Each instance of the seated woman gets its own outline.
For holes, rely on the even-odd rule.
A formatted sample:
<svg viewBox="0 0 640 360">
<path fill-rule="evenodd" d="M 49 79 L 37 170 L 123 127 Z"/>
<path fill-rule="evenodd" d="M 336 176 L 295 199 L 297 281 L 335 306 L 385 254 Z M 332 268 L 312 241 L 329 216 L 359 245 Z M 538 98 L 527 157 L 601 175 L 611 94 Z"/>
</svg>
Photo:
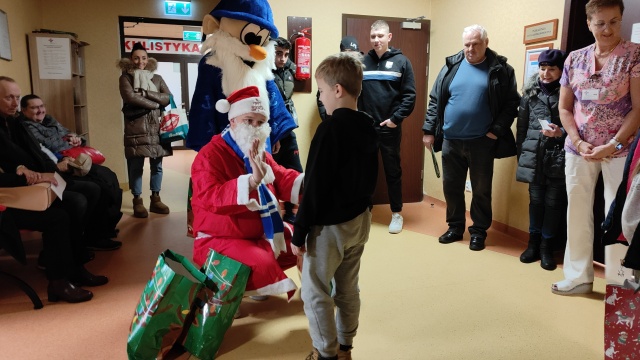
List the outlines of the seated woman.
<svg viewBox="0 0 640 360">
<path fill-rule="evenodd" d="M 46 107 L 41 98 L 33 94 L 22 97 L 20 102 L 22 119 L 25 126 L 39 143 L 55 155 L 62 162 L 69 161 L 60 153 L 70 148 L 86 144 L 86 140 L 63 126 L 54 118 L 46 113 Z M 115 227 L 121 218 L 122 191 L 119 186 L 119 181 L 115 173 L 105 166 L 93 164 L 88 174 L 81 177 L 74 177 L 75 180 L 92 182 L 100 186 L 101 192 L 97 207 L 98 212 L 89 226 L 91 236 L 106 239 L 117 236 Z M 112 250 L 117 244 L 104 239 L 107 248 L 102 250 Z"/>
</svg>

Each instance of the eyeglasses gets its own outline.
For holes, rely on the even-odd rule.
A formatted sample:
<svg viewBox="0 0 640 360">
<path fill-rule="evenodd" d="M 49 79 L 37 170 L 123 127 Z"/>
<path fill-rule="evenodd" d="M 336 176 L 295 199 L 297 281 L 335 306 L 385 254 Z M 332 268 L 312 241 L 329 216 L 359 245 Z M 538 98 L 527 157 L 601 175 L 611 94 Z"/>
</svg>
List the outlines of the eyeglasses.
<svg viewBox="0 0 640 360">
<path fill-rule="evenodd" d="M 605 27 L 609 27 L 607 28 L 614 29 L 620 27 L 621 23 L 621 20 L 617 19 L 615 19 L 611 21 L 607 23 L 608 22 L 602 22 L 592 23 L 593 26 L 596 30 L 601 31 L 605 29 Z"/>
<path fill-rule="evenodd" d="M 28 109 L 32 110 L 43 109 L 45 108 L 45 105 L 43 104 L 35 106 L 28 106 Z"/>
</svg>

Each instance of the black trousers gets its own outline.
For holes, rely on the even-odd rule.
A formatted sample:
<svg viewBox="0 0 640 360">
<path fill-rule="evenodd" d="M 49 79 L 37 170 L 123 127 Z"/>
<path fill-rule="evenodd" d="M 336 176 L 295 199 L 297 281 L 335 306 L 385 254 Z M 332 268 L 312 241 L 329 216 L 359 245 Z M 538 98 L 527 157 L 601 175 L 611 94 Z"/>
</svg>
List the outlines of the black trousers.
<svg viewBox="0 0 640 360">
<path fill-rule="evenodd" d="M 529 208 L 530 225 L 529 230 L 530 234 L 541 234 L 543 239 L 550 239 L 555 238 L 564 233 L 561 225 L 565 224 L 567 213 L 567 197 L 565 179 L 548 179 L 545 184 L 529 184 L 530 203 Z"/>
<path fill-rule="evenodd" d="M 375 126 L 378 133 L 378 147 L 380 152 L 386 179 L 390 207 L 392 212 L 401 212 L 403 207 L 402 194 L 402 173 L 400 153 L 400 148 L 402 132 L 401 125 L 394 128 Z"/>
<path fill-rule="evenodd" d="M 486 233 L 492 222 L 492 185 L 496 140 L 484 136 L 479 138 L 467 140 L 450 140 L 444 139 L 442 150 L 443 180 L 443 190 L 446 203 L 446 220 L 449 226 L 449 230 L 457 234 L 464 234 L 466 217 L 465 194 L 465 185 L 468 171 L 472 188 L 472 199 L 470 212 L 473 223 L 469 228 L 469 234 L 486 237 Z"/>
<path fill-rule="evenodd" d="M 82 235 L 84 230 L 82 224 L 88 203 L 85 196 L 77 192 L 65 190 L 63 194 L 63 202 L 59 199 L 55 200 L 51 207 L 44 211 L 32 211 L 16 209 L 7 209 L 11 214 L 17 228 L 42 232 L 44 258 L 47 278 L 51 280 L 70 277 L 82 264 L 81 259 L 86 250 Z"/>
</svg>

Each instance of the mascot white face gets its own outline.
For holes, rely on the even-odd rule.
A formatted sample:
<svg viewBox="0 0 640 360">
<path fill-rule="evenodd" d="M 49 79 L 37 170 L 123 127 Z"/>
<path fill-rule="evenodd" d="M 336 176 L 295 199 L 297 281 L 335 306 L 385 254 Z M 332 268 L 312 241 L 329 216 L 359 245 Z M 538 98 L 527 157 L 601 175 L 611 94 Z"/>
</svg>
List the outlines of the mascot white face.
<svg viewBox="0 0 640 360">
<path fill-rule="evenodd" d="M 211 52 L 211 56 L 207 59 L 207 63 L 222 69 L 222 90 L 226 96 L 237 90 L 253 85 L 259 87 L 261 97 L 265 97 L 268 103 L 265 81 L 274 79 L 272 71 L 275 61 L 275 41 L 270 40 L 270 31 L 257 25 L 246 21 L 227 18 L 222 18 L 219 22 L 212 17 L 205 19 L 203 26 L 213 32 L 206 39 L 202 47 L 202 53 Z"/>
</svg>

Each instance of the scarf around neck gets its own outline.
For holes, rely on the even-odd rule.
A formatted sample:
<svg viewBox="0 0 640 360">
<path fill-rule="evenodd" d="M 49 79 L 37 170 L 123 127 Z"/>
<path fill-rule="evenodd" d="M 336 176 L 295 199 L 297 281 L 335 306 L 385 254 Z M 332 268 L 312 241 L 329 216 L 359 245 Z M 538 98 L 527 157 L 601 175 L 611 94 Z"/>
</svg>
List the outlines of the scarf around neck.
<svg viewBox="0 0 640 360">
<path fill-rule="evenodd" d="M 133 89 L 140 89 L 157 92 L 158 91 L 156 85 L 151 81 L 154 75 L 152 71 L 141 69 L 134 69 L 131 73 L 133 77 Z"/>
<path fill-rule="evenodd" d="M 262 181 L 258 186 L 260 208 L 258 211 L 260 215 L 264 230 L 265 238 L 271 245 L 276 259 L 279 254 L 279 250 L 286 251 L 286 244 L 284 238 L 284 225 L 277 206 L 277 200 L 265 184 Z M 249 158 L 245 156 L 231 135 L 230 127 L 228 125 L 223 131 L 221 135 L 225 141 L 234 151 L 237 156 L 243 159 L 246 171 L 249 175 L 253 173 Z"/>
</svg>

